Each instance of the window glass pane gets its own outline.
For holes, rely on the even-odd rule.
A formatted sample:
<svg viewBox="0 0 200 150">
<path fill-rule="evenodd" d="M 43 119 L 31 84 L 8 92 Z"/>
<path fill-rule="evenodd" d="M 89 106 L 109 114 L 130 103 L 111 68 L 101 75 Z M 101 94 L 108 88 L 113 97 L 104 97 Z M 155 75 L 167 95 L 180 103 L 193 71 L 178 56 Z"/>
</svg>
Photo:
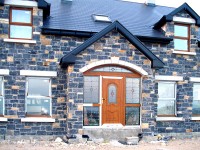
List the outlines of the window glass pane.
<svg viewBox="0 0 200 150">
<path fill-rule="evenodd" d="M 117 98 L 117 89 L 115 85 L 114 84 L 110 84 L 112 85 L 109 85 L 108 90 L 109 95 L 108 98 L 108 102 L 111 103 L 117 103 L 116 96 Z"/>
<path fill-rule="evenodd" d="M 158 108 L 157 113 L 159 115 L 174 115 L 175 113 L 175 101 L 173 100 L 159 100 L 158 102 L 158 106 L 157 110 Z"/>
<path fill-rule="evenodd" d="M 27 106 L 27 114 L 30 115 L 50 115 L 50 99 L 46 99 L 32 98 L 27 98 L 26 102 Z"/>
<path fill-rule="evenodd" d="M 3 80 L 1 76 L 0 79 L 0 96 L 4 95 L 3 94 L 3 86 L 2 88 L 3 84 Z"/>
<path fill-rule="evenodd" d="M 193 104 L 192 108 L 193 106 L 192 110 L 192 114 L 195 115 L 200 115 L 200 100 L 193 100 Z"/>
<path fill-rule="evenodd" d="M 30 10 L 18 10 L 12 9 L 12 22 L 28 23 L 31 23 L 31 17 L 32 15 Z"/>
<path fill-rule="evenodd" d="M 159 98 L 175 98 L 175 83 L 164 82 L 160 82 L 159 84 L 158 82 L 158 94 Z"/>
<path fill-rule="evenodd" d="M 132 72 L 124 68 L 113 66 L 106 66 L 108 67 L 103 67 L 92 70 L 95 72 L 123 72 L 130 73 Z"/>
<path fill-rule="evenodd" d="M 83 117 L 84 121 L 83 119 L 83 125 L 86 126 L 99 126 L 99 107 L 92 107 L 86 106 L 88 107 L 84 107 L 84 112 Z"/>
<path fill-rule="evenodd" d="M 3 109 L 4 105 L 2 96 L 1 98 L 0 96 L 0 115 L 3 115 L 4 114 Z"/>
<path fill-rule="evenodd" d="M 188 27 L 187 26 L 183 26 L 175 25 L 174 28 L 174 36 L 187 37 L 188 37 Z"/>
<path fill-rule="evenodd" d="M 28 78 L 28 96 L 50 96 L 50 79 L 33 78 L 32 78 Z"/>
<path fill-rule="evenodd" d="M 188 49 L 188 40 L 178 39 L 174 39 L 174 49 L 177 50 L 183 50 L 187 51 Z"/>
<path fill-rule="evenodd" d="M 10 38 L 21 38 L 28 39 L 32 39 L 32 27 L 30 26 L 22 26 L 14 25 L 10 25 Z"/>
<path fill-rule="evenodd" d="M 99 103 L 99 77 L 87 76 L 85 76 L 84 79 L 84 102 L 87 103 Z"/>
<path fill-rule="evenodd" d="M 194 84 L 193 87 L 193 100 L 200 100 L 200 84 Z"/>
<path fill-rule="evenodd" d="M 139 107 L 126 107 L 126 125 L 139 125 L 140 123 L 140 116 L 139 118 L 140 111 Z"/>
<path fill-rule="evenodd" d="M 139 103 L 140 101 L 140 79 L 136 78 L 126 78 L 126 103 Z"/>
</svg>

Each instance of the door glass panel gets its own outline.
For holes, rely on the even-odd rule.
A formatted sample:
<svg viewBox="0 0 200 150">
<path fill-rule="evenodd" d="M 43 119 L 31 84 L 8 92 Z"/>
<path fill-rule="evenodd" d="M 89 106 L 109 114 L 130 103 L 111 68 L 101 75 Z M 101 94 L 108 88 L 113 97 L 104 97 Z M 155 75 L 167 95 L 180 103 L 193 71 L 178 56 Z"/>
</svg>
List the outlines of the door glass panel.
<svg viewBox="0 0 200 150">
<path fill-rule="evenodd" d="M 99 126 L 99 107 L 93 107 L 88 106 L 84 107 L 83 121 L 83 125 L 86 126 Z"/>
<path fill-rule="evenodd" d="M 114 84 L 110 84 L 112 85 L 109 85 L 108 90 L 108 94 L 109 94 L 108 98 L 108 102 L 111 103 L 117 103 L 116 99 L 117 95 L 116 97 L 117 91 L 117 89 L 115 85 Z"/>
<path fill-rule="evenodd" d="M 126 125 L 139 125 L 140 123 L 140 117 L 139 116 L 140 112 L 140 108 L 138 107 L 126 107 Z"/>
<path fill-rule="evenodd" d="M 126 103 L 132 104 L 135 103 L 139 103 L 140 101 L 140 79 L 138 78 L 126 78 Z"/>
<path fill-rule="evenodd" d="M 84 103 L 99 103 L 99 77 L 89 76 L 85 76 L 84 79 Z"/>
</svg>

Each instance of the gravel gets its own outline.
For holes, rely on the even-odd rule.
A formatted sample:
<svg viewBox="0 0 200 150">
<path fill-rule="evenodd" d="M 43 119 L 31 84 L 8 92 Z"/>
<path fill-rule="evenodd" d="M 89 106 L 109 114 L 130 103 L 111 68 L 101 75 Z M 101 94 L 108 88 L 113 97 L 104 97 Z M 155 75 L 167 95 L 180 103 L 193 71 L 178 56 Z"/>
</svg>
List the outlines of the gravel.
<svg viewBox="0 0 200 150">
<path fill-rule="evenodd" d="M 174 139 L 167 142 L 163 141 L 152 141 L 150 142 L 140 141 L 138 145 L 126 145 L 122 144 L 115 140 L 113 140 L 108 143 L 96 143 L 92 141 L 89 141 L 85 143 L 73 144 L 68 144 L 60 140 L 50 141 L 38 141 L 34 140 L 30 141 L 31 140 L 13 141 L 1 141 L 0 144 L 0 150 L 51 150 L 71 150 L 69 149 L 76 150 L 134 150 L 184 150 L 196 150 L 200 149 L 200 138 L 195 138 L 191 139 L 186 139 L 182 140 Z"/>
</svg>

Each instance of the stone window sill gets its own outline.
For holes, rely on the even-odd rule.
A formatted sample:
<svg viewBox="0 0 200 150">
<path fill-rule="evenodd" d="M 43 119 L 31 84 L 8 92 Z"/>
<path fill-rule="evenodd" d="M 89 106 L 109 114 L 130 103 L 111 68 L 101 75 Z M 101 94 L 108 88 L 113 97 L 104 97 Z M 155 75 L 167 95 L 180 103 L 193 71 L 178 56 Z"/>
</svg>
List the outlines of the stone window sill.
<svg viewBox="0 0 200 150">
<path fill-rule="evenodd" d="M 17 43 L 21 43 L 32 44 L 36 44 L 36 40 L 28 40 L 14 39 L 4 39 L 4 42 L 8 42 Z"/>
<path fill-rule="evenodd" d="M 183 117 L 156 117 L 156 121 L 184 121 Z"/>
<path fill-rule="evenodd" d="M 190 52 L 178 51 L 173 51 L 174 54 L 178 54 L 189 55 L 196 55 L 196 52 Z"/>
<path fill-rule="evenodd" d="M 191 120 L 200 120 L 200 117 L 191 117 L 190 121 Z"/>
<path fill-rule="evenodd" d="M 1 117 L 0 118 L 0 122 L 7 122 L 9 120 L 7 118 Z"/>
<path fill-rule="evenodd" d="M 29 117 L 25 118 L 21 118 L 21 122 L 53 122 L 51 123 L 55 122 L 55 119 L 53 118 L 46 118 L 32 117 Z"/>
</svg>

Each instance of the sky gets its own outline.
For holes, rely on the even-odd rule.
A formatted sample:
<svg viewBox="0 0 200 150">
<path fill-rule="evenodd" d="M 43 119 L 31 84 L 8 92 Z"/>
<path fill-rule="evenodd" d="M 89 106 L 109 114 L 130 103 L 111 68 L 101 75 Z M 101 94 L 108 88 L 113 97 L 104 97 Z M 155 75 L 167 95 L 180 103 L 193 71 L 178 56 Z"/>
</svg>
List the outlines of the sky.
<svg viewBox="0 0 200 150">
<path fill-rule="evenodd" d="M 198 14 L 200 17 L 200 0 L 155 0 L 156 5 L 166 6 L 173 7 L 178 7 L 184 3 L 185 2 L 187 2 L 193 10 L 195 10 Z M 145 3 L 146 0 L 127 0 L 125 1 L 130 1 L 142 3 Z"/>
</svg>

